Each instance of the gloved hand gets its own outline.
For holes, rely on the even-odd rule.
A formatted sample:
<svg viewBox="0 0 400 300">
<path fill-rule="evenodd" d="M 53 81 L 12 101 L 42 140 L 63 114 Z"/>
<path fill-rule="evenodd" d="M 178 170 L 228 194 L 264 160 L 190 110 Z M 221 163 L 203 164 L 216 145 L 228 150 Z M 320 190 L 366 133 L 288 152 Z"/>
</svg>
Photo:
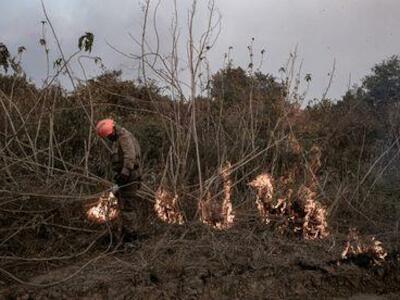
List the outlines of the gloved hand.
<svg viewBox="0 0 400 300">
<path fill-rule="evenodd" d="M 114 195 L 115 194 L 119 191 L 119 186 L 116 184 L 112 186 L 111 191 Z"/>
<path fill-rule="evenodd" d="M 128 170 L 123 169 L 121 172 L 122 173 L 117 174 L 114 178 L 115 182 L 119 185 L 123 185 L 127 183 L 130 177 L 130 171 Z"/>
</svg>

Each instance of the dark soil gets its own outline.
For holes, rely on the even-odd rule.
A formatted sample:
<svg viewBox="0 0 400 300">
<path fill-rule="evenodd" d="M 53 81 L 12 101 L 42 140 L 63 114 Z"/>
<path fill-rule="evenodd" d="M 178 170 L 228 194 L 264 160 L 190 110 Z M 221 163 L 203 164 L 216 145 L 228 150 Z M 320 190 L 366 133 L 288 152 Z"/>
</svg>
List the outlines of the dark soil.
<svg viewBox="0 0 400 300">
<path fill-rule="evenodd" d="M 295 237 L 286 237 L 271 233 L 266 227 L 259 225 L 252 228 L 244 228 L 239 225 L 228 231 L 213 231 L 204 226 L 196 224 L 189 227 L 162 226 L 119 247 L 114 246 L 105 252 L 107 241 L 98 241 L 95 249 L 80 257 L 63 262 L 20 263 L 9 268 L 11 272 L 26 283 L 17 283 L 3 272 L 0 276 L 0 299 L 284 299 L 316 299 L 335 298 L 370 299 L 400 299 L 400 262 L 394 244 L 385 263 L 379 266 L 359 263 L 355 261 L 338 261 L 344 237 L 333 235 L 324 240 L 312 241 L 301 240 Z M 64 281 L 58 285 L 51 285 L 59 281 Z"/>
</svg>

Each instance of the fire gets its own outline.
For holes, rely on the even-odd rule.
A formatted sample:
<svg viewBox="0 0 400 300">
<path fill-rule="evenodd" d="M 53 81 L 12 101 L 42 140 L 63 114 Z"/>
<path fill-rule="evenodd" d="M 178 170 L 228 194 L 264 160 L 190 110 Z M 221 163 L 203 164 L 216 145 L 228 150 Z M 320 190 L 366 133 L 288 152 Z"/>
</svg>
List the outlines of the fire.
<svg viewBox="0 0 400 300">
<path fill-rule="evenodd" d="M 365 255 L 370 258 L 373 264 L 380 264 L 386 259 L 387 253 L 384 248 L 381 242 L 372 237 L 369 239 L 364 238 L 360 238 L 357 230 L 353 228 L 349 230 L 349 232 L 345 244 L 344 249 L 341 255 L 342 259 L 347 259 L 356 257 L 361 255 Z"/>
<path fill-rule="evenodd" d="M 328 225 L 326 219 L 326 210 L 315 198 L 317 194 L 307 187 L 303 185 L 299 188 L 296 200 L 299 208 L 303 215 L 302 225 L 301 229 L 303 237 L 307 239 L 326 238 L 329 234 L 327 229 Z"/>
<path fill-rule="evenodd" d="M 262 222 L 268 224 L 279 219 L 282 226 L 287 226 L 290 206 L 290 201 L 292 193 L 291 189 L 286 187 L 280 191 L 282 193 L 278 193 L 274 186 L 274 180 L 271 175 L 267 173 L 264 173 L 257 176 L 254 180 L 249 183 L 249 186 L 256 190 L 256 205 L 260 215 Z M 278 186 L 280 187 L 283 183 L 287 185 L 288 179 L 283 177 L 278 180 Z"/>
<path fill-rule="evenodd" d="M 279 231 L 293 231 L 300 234 L 306 239 L 325 238 L 329 234 L 327 229 L 328 227 L 326 220 L 326 209 L 315 199 L 316 193 L 311 189 L 302 184 L 298 189 L 297 194 L 293 195 L 293 190 L 290 185 L 292 178 L 282 177 L 278 180 L 279 191 L 274 188 L 274 180 L 270 174 L 266 173 L 257 176 L 249 185 L 256 191 L 256 205 L 263 223 L 270 224 L 273 220 L 278 226 Z"/>
<path fill-rule="evenodd" d="M 274 189 L 272 181 L 273 181 L 272 177 L 269 173 L 265 173 L 257 176 L 254 180 L 249 183 L 249 187 L 250 186 L 255 189 L 257 193 L 256 196 L 256 205 L 261 217 L 262 221 L 266 223 L 270 223 L 270 212 L 273 206 L 272 202 L 273 202 Z M 279 204 L 282 205 L 282 203 Z"/>
<path fill-rule="evenodd" d="M 178 204 L 178 196 L 176 193 L 173 197 L 166 189 L 160 187 L 155 193 L 155 197 L 156 203 L 155 201 L 154 209 L 158 217 L 165 222 L 171 224 L 183 224 L 184 220 L 183 216 L 179 209 Z"/>
<path fill-rule="evenodd" d="M 98 200 L 97 204 L 91 207 L 87 211 L 87 217 L 90 221 L 98 223 L 103 223 L 114 220 L 118 217 L 119 213 L 118 207 L 118 200 L 114 194 L 115 193 L 109 192 L 110 193 L 104 192 Z"/>
<path fill-rule="evenodd" d="M 229 162 L 221 169 L 219 174 L 222 179 L 223 183 L 223 194 L 222 205 L 220 200 L 212 196 L 210 192 L 208 192 L 206 198 L 199 201 L 200 220 L 205 224 L 220 230 L 224 229 L 228 229 L 233 226 L 234 222 L 235 214 L 234 215 L 231 199 L 232 182 L 230 178 L 231 169 L 231 165 Z"/>
</svg>

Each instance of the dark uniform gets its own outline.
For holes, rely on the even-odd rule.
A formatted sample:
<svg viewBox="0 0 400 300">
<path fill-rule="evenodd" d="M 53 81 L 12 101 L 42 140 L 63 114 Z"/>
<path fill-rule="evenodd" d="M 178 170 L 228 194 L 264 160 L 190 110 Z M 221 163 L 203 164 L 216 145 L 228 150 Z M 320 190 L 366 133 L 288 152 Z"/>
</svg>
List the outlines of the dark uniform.
<svg viewBox="0 0 400 300">
<path fill-rule="evenodd" d="M 137 140 L 129 131 L 124 128 L 116 126 L 115 128 L 116 138 L 112 146 L 112 168 L 115 173 L 115 181 L 120 187 L 117 195 L 119 203 L 120 217 L 118 224 L 118 230 L 120 235 L 124 231 L 128 231 L 129 233 L 138 232 L 144 226 L 148 216 L 147 201 L 138 198 L 137 193 L 141 183 L 141 173 L 139 167 L 141 153 L 140 146 Z M 123 175 L 124 179 L 121 183 L 121 174 Z"/>
</svg>

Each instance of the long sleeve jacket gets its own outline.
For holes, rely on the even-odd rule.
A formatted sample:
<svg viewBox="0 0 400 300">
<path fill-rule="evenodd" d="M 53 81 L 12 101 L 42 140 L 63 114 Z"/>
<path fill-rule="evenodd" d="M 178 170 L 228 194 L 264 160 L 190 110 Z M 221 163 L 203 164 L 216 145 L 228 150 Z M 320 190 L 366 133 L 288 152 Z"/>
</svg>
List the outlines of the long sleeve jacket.
<svg viewBox="0 0 400 300">
<path fill-rule="evenodd" d="M 138 170 L 141 153 L 140 146 L 136 138 L 129 131 L 124 128 L 120 127 L 116 127 L 116 131 L 117 137 L 116 141 L 112 144 L 112 168 L 114 172 L 125 174 L 127 175 L 131 173 L 132 170 Z"/>
</svg>

